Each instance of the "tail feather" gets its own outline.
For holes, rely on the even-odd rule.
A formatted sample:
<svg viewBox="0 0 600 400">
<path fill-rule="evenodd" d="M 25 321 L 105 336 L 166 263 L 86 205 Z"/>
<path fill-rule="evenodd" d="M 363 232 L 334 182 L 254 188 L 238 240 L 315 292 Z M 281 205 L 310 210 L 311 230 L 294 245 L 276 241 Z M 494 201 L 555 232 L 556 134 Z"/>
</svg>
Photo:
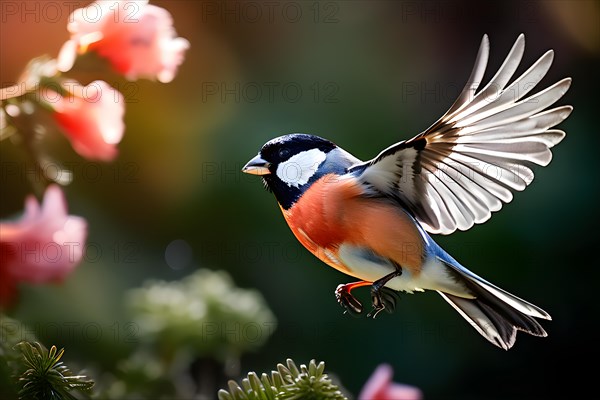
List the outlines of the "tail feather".
<svg viewBox="0 0 600 400">
<path fill-rule="evenodd" d="M 516 330 L 513 325 L 508 323 L 501 318 L 494 318 L 491 320 L 481 308 L 477 305 L 476 300 L 468 299 L 463 298 L 448 294 L 438 291 L 439 294 L 451 305 L 483 336 L 494 345 L 507 350 L 513 345 L 516 339 Z"/>
<path fill-rule="evenodd" d="M 547 333 L 534 317 L 546 319 L 551 319 L 550 315 L 538 307 L 503 290 L 479 277 L 466 269 L 457 267 L 444 260 L 440 260 L 455 277 L 465 285 L 474 297 L 470 298 L 461 297 L 438 291 L 441 296 L 450 304 L 483 336 L 492 343 L 503 349 L 508 350 L 513 346 L 516 339 L 516 331 L 520 330 L 532 335 L 546 337 Z"/>
</svg>

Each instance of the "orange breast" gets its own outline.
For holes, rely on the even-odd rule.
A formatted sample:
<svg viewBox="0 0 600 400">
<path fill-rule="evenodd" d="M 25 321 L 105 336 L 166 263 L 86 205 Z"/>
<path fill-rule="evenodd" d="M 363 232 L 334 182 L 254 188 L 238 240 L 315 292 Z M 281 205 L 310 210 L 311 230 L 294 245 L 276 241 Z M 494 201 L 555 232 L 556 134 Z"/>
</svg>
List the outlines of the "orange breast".
<svg viewBox="0 0 600 400">
<path fill-rule="evenodd" d="M 311 186 L 291 209 L 283 211 L 284 216 L 293 233 L 302 244 L 317 257 L 329 265 L 347 274 L 359 277 L 336 257 L 340 244 L 348 244 L 369 248 L 379 255 L 392 260 L 404 268 L 408 268 L 414 274 L 418 274 L 422 264 L 424 248 L 422 239 L 417 228 L 409 217 L 398 206 L 381 199 L 366 198 L 361 195 L 362 191 L 354 179 L 330 175 L 326 175 Z"/>
</svg>

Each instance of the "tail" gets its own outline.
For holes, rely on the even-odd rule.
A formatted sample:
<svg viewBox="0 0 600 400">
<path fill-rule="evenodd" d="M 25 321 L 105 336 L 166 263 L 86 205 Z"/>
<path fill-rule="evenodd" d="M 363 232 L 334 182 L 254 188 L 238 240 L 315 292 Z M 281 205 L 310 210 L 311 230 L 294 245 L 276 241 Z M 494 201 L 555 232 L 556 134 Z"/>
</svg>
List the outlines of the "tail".
<svg viewBox="0 0 600 400">
<path fill-rule="evenodd" d="M 505 291 L 463 268 L 458 267 L 447 261 L 437 258 L 447 267 L 447 271 L 468 288 L 474 298 L 465 298 L 438 291 L 438 293 L 464 317 L 482 336 L 495 345 L 506 350 L 510 349 L 514 345 L 516 338 L 516 331 L 520 330 L 532 335 L 544 337 L 548 334 L 533 317 L 551 320 L 550 315 L 540 308 Z"/>
</svg>

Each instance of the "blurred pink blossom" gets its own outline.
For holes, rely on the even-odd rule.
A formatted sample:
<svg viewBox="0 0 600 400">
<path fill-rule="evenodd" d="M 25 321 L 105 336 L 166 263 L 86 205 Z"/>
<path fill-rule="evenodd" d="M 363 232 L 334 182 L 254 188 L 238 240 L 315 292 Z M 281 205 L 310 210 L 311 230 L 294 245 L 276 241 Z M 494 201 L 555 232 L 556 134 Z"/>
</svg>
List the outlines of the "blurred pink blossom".
<svg viewBox="0 0 600 400">
<path fill-rule="evenodd" d="M 116 146 L 122 138 L 125 127 L 123 120 L 124 111 L 124 99 L 122 94 L 103 81 L 95 81 L 86 86 L 73 82 L 65 84 L 66 89 L 72 94 L 63 98 L 57 94 L 50 104 L 54 110 L 54 118 L 69 140 L 77 153 L 86 158 L 107 161 L 114 159 L 118 151 Z"/>
<path fill-rule="evenodd" d="M 380 364 L 376 369 L 364 386 L 358 397 L 359 400 L 418 400 L 422 399 L 422 392 L 417 387 L 392 382 L 393 371 L 390 365 L 384 364 Z"/>
<path fill-rule="evenodd" d="M 0 222 L 0 306 L 8 306 L 13 300 L 17 293 L 17 283 L 22 282 L 37 283 L 60 282 L 77 266 L 82 259 L 87 235 L 87 222 L 81 217 L 68 215 L 66 201 L 60 188 L 56 185 L 51 185 L 46 190 L 41 207 L 33 196 L 26 197 L 24 214 L 17 222 Z"/>
<path fill-rule="evenodd" d="M 109 60 L 114 69 L 131 81 L 140 78 L 157 79 L 161 82 L 171 82 L 174 78 L 178 67 L 183 61 L 185 52 L 189 47 L 189 43 L 186 39 L 177 37 L 170 13 L 163 8 L 148 4 L 147 0 L 106 1 L 98 0 L 84 8 L 76 9 L 69 18 L 68 29 L 72 37 L 62 48 L 58 58 L 58 68 L 64 72 L 70 69 L 75 59 L 74 52 L 83 53 L 87 51 L 95 51 L 101 56 Z"/>
</svg>

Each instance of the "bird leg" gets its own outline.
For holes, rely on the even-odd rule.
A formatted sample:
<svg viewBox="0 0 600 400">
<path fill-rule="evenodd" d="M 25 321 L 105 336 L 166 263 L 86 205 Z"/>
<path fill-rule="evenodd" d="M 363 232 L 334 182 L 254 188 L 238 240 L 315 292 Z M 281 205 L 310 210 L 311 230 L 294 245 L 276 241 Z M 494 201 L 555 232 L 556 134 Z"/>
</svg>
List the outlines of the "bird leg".
<svg viewBox="0 0 600 400">
<path fill-rule="evenodd" d="M 399 265 L 395 264 L 396 270 L 373 282 L 371 289 L 371 294 L 373 309 L 367 316 L 375 318 L 380 311 L 384 310 L 384 309 L 390 313 L 394 311 L 396 304 L 397 292 L 392 289 L 385 287 L 385 284 L 392 279 L 401 275 L 403 271 Z"/>
<path fill-rule="evenodd" d="M 349 313 L 354 316 L 358 316 L 362 312 L 363 308 L 362 304 L 351 294 L 351 290 L 358 287 L 371 285 L 371 282 L 363 281 L 356 282 L 345 284 L 341 284 L 336 288 L 335 293 L 336 298 L 339 304 L 345 309 L 344 313 L 348 312 Z"/>
</svg>

